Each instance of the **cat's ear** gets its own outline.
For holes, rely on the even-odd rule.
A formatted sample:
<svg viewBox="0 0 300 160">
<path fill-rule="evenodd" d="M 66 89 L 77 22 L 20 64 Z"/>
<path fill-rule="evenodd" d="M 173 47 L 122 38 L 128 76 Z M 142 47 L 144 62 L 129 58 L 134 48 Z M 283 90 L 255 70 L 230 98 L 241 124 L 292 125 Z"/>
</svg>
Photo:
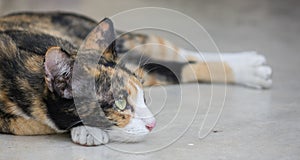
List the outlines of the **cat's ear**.
<svg viewBox="0 0 300 160">
<path fill-rule="evenodd" d="M 73 62 L 69 55 L 59 47 L 52 47 L 47 50 L 45 57 L 44 67 L 45 69 L 45 78 L 46 84 L 48 88 L 51 92 L 55 92 L 60 96 L 68 99 L 72 98 L 71 78 L 72 66 Z"/>
<path fill-rule="evenodd" d="M 82 49 L 93 50 L 97 50 L 101 55 L 107 62 L 115 62 L 116 58 L 117 58 L 117 54 L 115 50 L 115 45 L 116 35 L 113 23 L 109 18 L 105 18 L 93 29 L 85 39 L 84 43 L 83 41 Z"/>
</svg>

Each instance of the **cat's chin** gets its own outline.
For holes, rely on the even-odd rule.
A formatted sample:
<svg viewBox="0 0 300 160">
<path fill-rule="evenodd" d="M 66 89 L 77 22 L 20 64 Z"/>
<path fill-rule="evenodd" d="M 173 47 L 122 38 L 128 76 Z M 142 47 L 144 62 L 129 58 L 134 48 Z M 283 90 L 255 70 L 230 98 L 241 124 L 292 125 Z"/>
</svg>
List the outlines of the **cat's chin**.
<svg viewBox="0 0 300 160">
<path fill-rule="evenodd" d="M 116 126 L 114 126 L 107 130 L 105 131 L 107 132 L 109 136 L 109 140 L 112 142 L 120 142 L 131 143 L 143 141 L 145 138 L 150 132 L 145 126 L 145 124 L 142 120 L 138 119 L 131 119 L 129 124 L 124 127 L 125 128 L 120 128 Z"/>
<path fill-rule="evenodd" d="M 109 141 L 111 142 L 115 142 L 130 143 L 134 143 L 143 141 L 147 135 L 148 134 L 142 135 L 137 135 L 129 134 L 125 132 L 117 132 L 113 131 L 111 132 L 109 131 L 108 133 L 109 137 Z"/>
</svg>

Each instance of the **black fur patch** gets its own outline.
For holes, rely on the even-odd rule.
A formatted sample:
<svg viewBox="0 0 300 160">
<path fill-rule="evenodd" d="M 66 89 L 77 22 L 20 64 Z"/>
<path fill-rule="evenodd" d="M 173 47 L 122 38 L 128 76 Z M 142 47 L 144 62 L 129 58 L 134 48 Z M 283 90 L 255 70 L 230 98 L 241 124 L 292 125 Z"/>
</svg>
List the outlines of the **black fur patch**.
<svg viewBox="0 0 300 160">
<path fill-rule="evenodd" d="M 65 13 L 63 17 L 61 14 L 55 14 L 51 16 L 51 22 L 62 27 L 66 28 L 66 34 L 78 37 L 78 38 L 83 39 L 87 36 L 94 27 L 96 22 L 86 17 L 74 14 L 69 14 Z"/>
<path fill-rule="evenodd" d="M 69 53 L 73 53 L 75 52 L 77 47 L 75 47 L 69 42 L 60 38 L 55 37 L 50 35 L 37 33 L 33 33 L 26 31 L 11 30 L 7 30 L 7 31 L 0 32 L 0 34 L 5 34 L 9 36 L 14 40 L 16 44 L 19 49 L 27 51 L 41 55 L 45 54 L 49 47 L 55 46 L 59 46 L 63 49 L 67 51 Z"/>
<path fill-rule="evenodd" d="M 82 121 L 81 120 L 77 114 L 76 109 L 74 103 L 74 101 L 69 99 L 58 98 L 58 96 L 50 95 L 44 100 L 46 103 L 47 107 L 48 115 L 54 122 L 59 129 L 64 130 L 71 128 L 73 125 L 78 124 Z"/>
</svg>

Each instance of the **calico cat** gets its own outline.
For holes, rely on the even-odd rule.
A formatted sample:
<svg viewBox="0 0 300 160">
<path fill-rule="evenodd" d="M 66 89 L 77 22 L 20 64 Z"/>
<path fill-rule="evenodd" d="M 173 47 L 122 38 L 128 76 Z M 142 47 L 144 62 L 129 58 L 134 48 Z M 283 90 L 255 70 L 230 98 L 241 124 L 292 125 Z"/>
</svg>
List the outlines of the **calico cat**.
<svg viewBox="0 0 300 160">
<path fill-rule="evenodd" d="M 143 87 L 159 84 L 163 85 L 193 82 L 214 82 L 235 83 L 257 88 L 269 88 L 271 84 L 271 68 L 265 64 L 266 60 L 263 56 L 255 53 L 223 54 L 223 61 L 219 60 L 218 55 L 204 53 L 206 63 L 198 53 L 179 48 L 168 41 L 156 36 L 115 31 L 112 21 L 106 17 L 99 23 L 87 17 L 73 13 L 53 12 L 41 13 L 23 12 L 6 15 L 0 18 L 0 132 L 18 135 L 37 135 L 58 133 L 70 131 L 72 142 L 84 145 L 97 145 L 104 144 L 110 141 L 133 142 L 142 140 L 155 126 L 155 119 L 145 103 Z M 79 59 L 78 52 L 82 43 L 86 43 L 87 49 L 83 49 L 83 59 L 87 59 L 100 56 L 98 64 L 90 64 L 80 63 L 78 69 L 82 74 L 82 78 L 74 78 L 75 62 Z M 92 96 L 91 91 L 85 88 L 89 82 L 84 76 L 95 80 L 95 95 L 96 101 L 80 101 L 80 105 L 75 107 L 75 100 L 74 93 L 79 92 L 87 97 Z M 157 48 L 146 44 L 160 44 Z"/>
</svg>

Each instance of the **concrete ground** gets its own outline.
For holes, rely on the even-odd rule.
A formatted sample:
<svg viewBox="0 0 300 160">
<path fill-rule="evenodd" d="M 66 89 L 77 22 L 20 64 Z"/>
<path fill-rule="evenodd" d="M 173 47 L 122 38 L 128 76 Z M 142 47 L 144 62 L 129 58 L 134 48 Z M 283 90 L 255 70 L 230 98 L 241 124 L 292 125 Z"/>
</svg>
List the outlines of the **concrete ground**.
<svg viewBox="0 0 300 160">
<path fill-rule="evenodd" d="M 76 160 L 105 159 L 123 160 L 140 159 L 169 159 L 173 160 L 182 159 L 226 159 L 230 160 L 237 159 L 271 159 L 286 159 L 293 160 L 300 159 L 300 107 L 299 81 L 300 53 L 300 12 L 299 8 L 300 2 L 296 0 L 281 1 L 277 0 L 227 0 L 221 1 L 199 0 L 182 1 L 178 0 L 154 1 L 139 0 L 121 1 L 105 1 L 55 0 L 51 1 L 27 0 L 22 1 L 14 0 L 0 1 L 0 14 L 23 10 L 67 10 L 82 13 L 98 19 L 107 16 L 111 16 L 121 11 L 138 7 L 149 6 L 165 7 L 180 11 L 197 20 L 209 33 L 215 41 L 220 50 L 224 52 L 234 51 L 255 50 L 265 55 L 274 72 L 273 78 L 274 86 L 268 90 L 256 90 L 235 86 L 214 85 L 204 84 L 193 84 L 181 85 L 181 89 L 175 86 L 171 86 L 164 88 L 159 87 L 147 89 L 148 93 L 152 97 L 151 102 L 152 110 L 157 113 L 158 126 L 150 136 L 143 142 L 135 144 L 123 144 L 113 143 L 105 146 L 93 147 L 84 147 L 73 144 L 67 134 L 46 136 L 19 137 L 8 135 L 0 135 L 0 159 L 58 159 L 72 159 Z M 204 138 L 206 133 L 216 120 L 225 100 L 225 104 L 221 116 L 216 126 L 211 134 Z M 205 119 L 207 106 L 211 106 L 209 114 Z M 164 106 L 164 108 L 158 108 L 154 106 Z M 211 97 L 213 101 L 210 105 Z"/>
</svg>

